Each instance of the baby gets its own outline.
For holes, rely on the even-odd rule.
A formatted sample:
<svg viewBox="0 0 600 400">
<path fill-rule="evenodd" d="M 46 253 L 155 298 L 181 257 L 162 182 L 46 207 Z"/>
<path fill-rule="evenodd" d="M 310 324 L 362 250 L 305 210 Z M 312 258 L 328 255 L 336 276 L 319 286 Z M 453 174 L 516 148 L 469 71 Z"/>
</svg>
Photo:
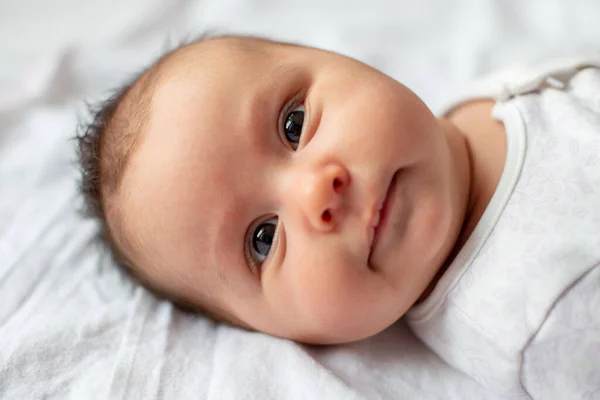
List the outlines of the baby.
<svg viewBox="0 0 600 400">
<path fill-rule="evenodd" d="M 600 371 L 599 353 L 590 359 L 589 350 L 600 346 L 600 317 L 600 71 L 577 62 L 552 69 L 510 81 L 496 79 L 437 119 L 420 99 L 402 84 L 362 63 L 331 52 L 249 37 L 223 37 L 199 40 L 166 55 L 99 108 L 94 120 L 78 138 L 86 200 L 102 223 L 104 235 L 117 259 L 148 287 L 179 304 L 235 325 L 306 343 L 331 344 L 355 341 L 377 334 L 405 315 L 413 331 L 446 361 L 489 386 L 509 394 L 553 399 L 562 388 L 572 395 L 571 376 Z M 548 369 L 548 348 L 555 349 L 551 363 L 561 378 L 551 385 L 542 376 Z M 575 327 L 560 322 L 582 302 L 586 304 Z M 560 334 L 577 344 L 566 352 L 556 351 Z"/>
</svg>

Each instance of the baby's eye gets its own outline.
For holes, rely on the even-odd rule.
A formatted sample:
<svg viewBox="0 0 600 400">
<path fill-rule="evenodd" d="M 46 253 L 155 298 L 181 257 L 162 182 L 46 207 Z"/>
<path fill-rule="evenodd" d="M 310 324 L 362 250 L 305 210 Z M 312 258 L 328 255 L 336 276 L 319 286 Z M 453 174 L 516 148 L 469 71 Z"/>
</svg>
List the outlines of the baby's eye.
<svg viewBox="0 0 600 400">
<path fill-rule="evenodd" d="M 283 134 L 285 138 L 290 144 L 293 150 L 296 150 L 298 146 L 302 132 L 305 108 L 302 104 L 293 109 L 284 116 L 283 123 Z"/>
<path fill-rule="evenodd" d="M 277 218 L 270 218 L 256 226 L 251 234 L 250 242 L 250 255 L 253 261 L 257 261 L 259 265 L 268 255 L 275 237 L 275 235 L 277 224 Z"/>
</svg>

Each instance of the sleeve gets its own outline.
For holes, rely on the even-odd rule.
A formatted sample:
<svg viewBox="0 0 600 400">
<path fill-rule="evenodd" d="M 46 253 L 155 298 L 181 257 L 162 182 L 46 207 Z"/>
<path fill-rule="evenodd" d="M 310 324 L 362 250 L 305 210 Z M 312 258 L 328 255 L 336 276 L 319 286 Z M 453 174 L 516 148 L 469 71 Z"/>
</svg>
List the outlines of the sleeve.
<svg viewBox="0 0 600 400">
<path fill-rule="evenodd" d="M 521 377 L 523 386 L 533 399 L 600 399 L 600 264 L 593 267 L 560 297 L 539 330 L 524 350 Z"/>
</svg>

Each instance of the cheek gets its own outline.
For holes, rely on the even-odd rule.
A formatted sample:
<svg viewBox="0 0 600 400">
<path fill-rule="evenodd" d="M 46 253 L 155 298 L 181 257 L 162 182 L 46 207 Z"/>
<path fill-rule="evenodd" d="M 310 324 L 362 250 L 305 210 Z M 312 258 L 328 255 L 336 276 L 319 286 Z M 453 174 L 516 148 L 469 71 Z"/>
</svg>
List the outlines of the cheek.
<svg viewBox="0 0 600 400">
<path fill-rule="evenodd" d="M 370 101 L 369 105 L 365 104 L 365 108 L 369 107 L 368 112 L 369 118 L 365 121 L 370 130 L 384 146 L 382 150 L 382 155 L 386 155 L 390 160 L 400 159 L 403 165 L 412 165 L 430 156 L 430 153 L 434 152 L 434 143 L 436 139 L 437 127 L 436 119 L 423 102 L 411 92 L 398 84 L 393 91 L 392 87 L 373 96 L 378 96 L 377 101 Z"/>
<path fill-rule="evenodd" d="M 336 243 L 326 244 L 318 249 L 313 245 L 306 245 L 299 248 L 297 254 L 293 254 L 294 250 L 290 251 L 280 277 L 286 288 L 287 294 L 294 303 L 294 307 L 301 313 L 310 316 L 315 315 L 315 310 L 324 309 L 330 310 L 337 309 L 343 309 L 352 295 L 360 291 L 365 282 L 365 274 L 358 273 L 361 267 L 356 260 L 350 259 L 349 254 L 341 249 L 337 248 Z M 311 250 L 300 251 L 300 248 Z"/>
<path fill-rule="evenodd" d="M 281 306 L 287 302 L 287 311 L 292 310 L 294 326 L 302 326 L 303 332 L 321 338 L 334 337 L 336 341 L 357 340 L 377 333 L 393 323 L 399 316 L 392 312 L 393 307 L 390 294 L 381 278 L 363 266 L 345 258 L 342 252 L 336 254 L 334 249 L 326 254 L 321 253 L 296 258 L 299 262 L 286 264 L 282 271 L 280 291 Z"/>
</svg>

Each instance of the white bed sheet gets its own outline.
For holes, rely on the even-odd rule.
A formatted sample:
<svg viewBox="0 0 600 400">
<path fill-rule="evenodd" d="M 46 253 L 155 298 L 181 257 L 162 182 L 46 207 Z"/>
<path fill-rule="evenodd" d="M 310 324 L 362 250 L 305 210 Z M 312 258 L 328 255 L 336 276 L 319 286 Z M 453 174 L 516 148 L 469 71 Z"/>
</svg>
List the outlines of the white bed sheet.
<svg viewBox="0 0 600 400">
<path fill-rule="evenodd" d="M 373 65 L 410 86 L 437 112 L 474 78 L 500 66 L 599 48 L 599 1 L 548 2 L 544 1 L 439 0 L 303 1 L 258 0 L 152 1 L 6 0 L 0 3 L 0 399 L 68 398 L 75 399 L 294 399 L 298 398 L 367 399 L 408 398 L 431 399 L 495 399 L 502 398 L 444 364 L 413 337 L 402 322 L 371 339 L 350 345 L 324 348 L 302 346 L 286 341 L 214 324 L 200 317 L 184 314 L 159 301 L 121 275 L 95 240 L 97 225 L 78 216 L 77 172 L 73 162 L 73 137 L 83 98 L 96 99 L 159 53 L 167 41 L 207 29 L 272 36 L 339 51 Z"/>
</svg>

